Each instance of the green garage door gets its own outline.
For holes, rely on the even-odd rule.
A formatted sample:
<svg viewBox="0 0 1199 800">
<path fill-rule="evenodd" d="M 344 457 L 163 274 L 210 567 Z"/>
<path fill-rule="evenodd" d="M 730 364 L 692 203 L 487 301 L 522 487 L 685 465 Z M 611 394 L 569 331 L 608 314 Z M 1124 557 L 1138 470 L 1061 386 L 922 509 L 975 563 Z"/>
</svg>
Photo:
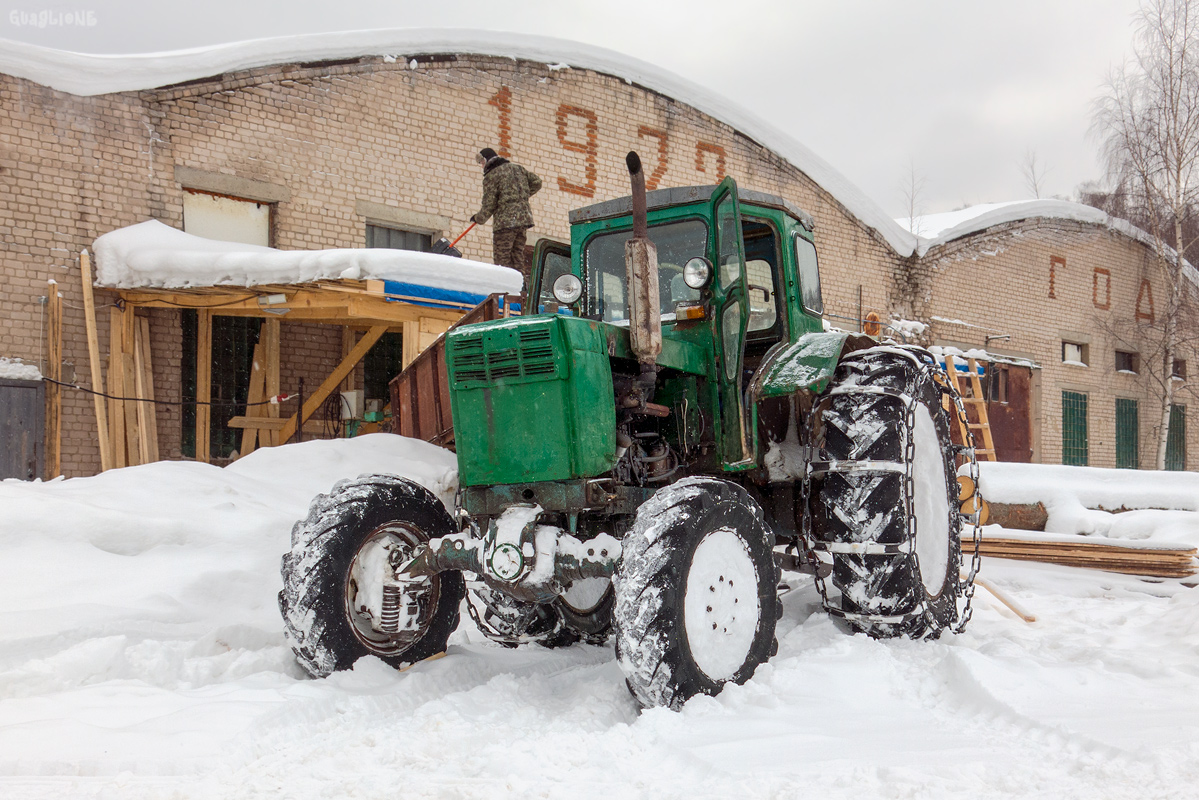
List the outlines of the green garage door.
<svg viewBox="0 0 1199 800">
<path fill-rule="evenodd" d="M 1125 399 L 1117 398 L 1116 403 L 1116 468 L 1139 469 L 1139 424 L 1138 401 L 1133 399 Z"/>
<path fill-rule="evenodd" d="M 1088 461 L 1087 394 L 1063 390 L 1062 397 L 1062 463 L 1068 465 L 1086 466 Z"/>
<path fill-rule="evenodd" d="M 1186 469 L 1186 406 L 1177 404 L 1171 405 L 1165 465 L 1167 470 L 1174 470 L 1178 471 Z"/>
</svg>

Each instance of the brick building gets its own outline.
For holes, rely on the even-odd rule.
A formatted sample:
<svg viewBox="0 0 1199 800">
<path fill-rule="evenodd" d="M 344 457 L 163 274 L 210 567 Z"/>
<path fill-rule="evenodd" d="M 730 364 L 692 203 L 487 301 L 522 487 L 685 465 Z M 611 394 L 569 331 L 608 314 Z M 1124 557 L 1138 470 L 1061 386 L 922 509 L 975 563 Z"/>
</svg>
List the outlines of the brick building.
<svg viewBox="0 0 1199 800">
<path fill-rule="evenodd" d="M 933 318 L 955 319 L 1013 335 L 1003 344 L 1040 365 L 1032 457 L 1055 462 L 1062 452 L 1051 394 L 1068 384 L 1088 389 L 1092 431 L 1100 431 L 1116 388 L 1098 366 L 1073 379 L 1060 363 L 1059 329 L 1088 333 L 1094 359 L 1110 349 L 1088 323 L 1090 277 L 1069 272 L 1110 264 L 1113 309 L 1125 308 L 1132 273 L 1145 259 L 1144 244 L 1090 225 L 1011 223 L 1011 245 L 987 249 L 999 232 L 989 230 L 927 248 L 802 145 L 685 82 L 639 62 L 579 45 L 498 34 L 485 40 L 384 32 L 370 38 L 317 37 L 224 47 L 209 53 L 109 59 L 43 51 L 25 45 L 0 57 L 0 274 L 0 356 L 40 364 L 46 356 L 41 307 L 51 279 L 64 296 L 64 362 L 84 384 L 87 360 L 77 255 L 103 233 L 151 218 L 200 235 L 214 218 L 223 235 L 289 249 L 383 246 L 421 247 L 465 228 L 480 199 L 480 176 L 473 154 L 489 145 L 541 175 L 546 188 L 533 199 L 534 235 L 566 240 L 569 209 L 628 193 L 623 157 L 630 148 L 642 152 L 651 187 L 708 184 L 732 174 L 740 185 L 782 196 L 815 217 L 826 310 L 833 324 L 855 328 L 865 311 L 932 322 L 931 340 L 978 346 L 978 336 Z M 192 327 L 185 311 L 159 308 L 148 312 L 156 394 L 162 400 L 184 399 L 196 370 L 188 355 Z M 341 331 L 283 320 L 281 382 L 285 392 L 301 377 L 317 383 L 345 351 Z M 82 476 L 100 468 L 91 401 L 82 393 L 66 392 L 63 407 L 63 473 Z M 1061 300 L 1019 292 L 1017 280 L 985 281 L 982 276 L 1009 270 L 1044 288 L 1046 258 L 1066 258 Z M 156 430 L 163 457 L 189 456 L 184 406 L 163 406 Z M 490 230 L 470 234 L 459 246 L 467 257 L 490 261 Z M 1090 463 L 1107 465 L 1112 447 L 1103 438 L 1092 444 Z M 230 323 L 225 334 L 234 350 L 254 334 Z M 1141 410 L 1141 447 L 1148 446 L 1148 412 Z M 379 382 L 359 368 L 358 385 Z M 1001 303 L 978 290 L 1007 293 Z M 101 290 L 97 303 L 113 301 Z"/>
</svg>

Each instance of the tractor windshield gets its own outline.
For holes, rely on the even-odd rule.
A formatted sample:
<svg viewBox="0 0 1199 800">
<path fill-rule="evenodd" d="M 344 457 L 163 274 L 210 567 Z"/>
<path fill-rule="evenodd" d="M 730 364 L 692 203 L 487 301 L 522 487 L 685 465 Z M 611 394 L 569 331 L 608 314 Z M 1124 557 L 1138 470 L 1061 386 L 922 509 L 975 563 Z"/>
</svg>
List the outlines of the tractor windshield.
<svg viewBox="0 0 1199 800">
<path fill-rule="evenodd" d="M 625 260 L 625 244 L 633 234 L 628 230 L 595 236 L 586 246 L 584 265 L 586 280 L 586 305 L 584 313 L 588 317 L 614 323 L 627 322 L 629 317 Z M 683 267 L 690 258 L 707 255 L 707 225 L 701 219 L 691 219 L 650 226 L 649 237 L 656 244 L 659 266 L 659 289 L 662 321 L 667 322 L 674 319 L 675 305 L 680 302 L 700 300 L 700 291 L 687 287 L 683 279 Z"/>
</svg>

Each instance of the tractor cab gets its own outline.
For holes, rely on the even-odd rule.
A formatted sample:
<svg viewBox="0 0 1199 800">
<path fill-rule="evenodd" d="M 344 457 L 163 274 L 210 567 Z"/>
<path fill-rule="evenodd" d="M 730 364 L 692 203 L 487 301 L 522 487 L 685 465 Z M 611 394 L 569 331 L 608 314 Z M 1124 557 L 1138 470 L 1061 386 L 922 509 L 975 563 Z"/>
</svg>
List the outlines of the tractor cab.
<svg viewBox="0 0 1199 800">
<path fill-rule="evenodd" d="M 704 376 L 725 470 L 752 468 L 757 462 L 755 411 L 745 400 L 748 383 L 772 348 L 823 329 L 821 292 L 811 217 L 784 199 L 760 192 L 739 190 L 730 177 L 718 185 L 663 189 L 646 193 L 649 237 L 657 248 L 659 310 L 664 348 L 659 365 Z M 631 314 L 624 248 L 633 234 L 631 198 L 625 197 L 571 211 L 571 246 L 541 240 L 535 250 L 532 289 L 540 313 L 569 314 L 627 330 Z M 555 295 L 555 286 L 571 285 L 573 275 L 582 287 L 577 297 Z"/>
</svg>

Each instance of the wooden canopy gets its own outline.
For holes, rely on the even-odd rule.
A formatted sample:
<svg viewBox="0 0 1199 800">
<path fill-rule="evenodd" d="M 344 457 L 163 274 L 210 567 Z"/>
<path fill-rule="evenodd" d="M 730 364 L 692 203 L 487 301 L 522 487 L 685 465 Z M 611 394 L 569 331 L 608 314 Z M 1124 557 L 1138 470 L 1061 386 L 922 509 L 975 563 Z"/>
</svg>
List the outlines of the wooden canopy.
<svg viewBox="0 0 1199 800">
<path fill-rule="evenodd" d="M 209 462 L 212 343 L 213 316 L 259 317 L 265 321 L 259 343 L 255 346 L 247 404 L 262 403 L 280 394 L 281 320 L 342 327 L 342 359 L 315 391 L 303 397 L 303 407 L 288 417 L 280 417 L 280 404 L 248 405 L 245 417 L 234 417 L 230 424 L 243 429 L 242 456 L 259 446 L 286 443 L 352 372 L 372 346 L 388 331 L 403 332 L 402 362 L 405 366 L 471 308 L 471 304 L 386 293 L 382 280 L 325 280 L 312 283 L 177 289 L 116 289 L 120 302 L 110 310 L 110 354 L 107 375 L 107 394 L 120 398 L 96 403 L 103 469 L 158 460 L 155 406 L 154 395 L 148 320 L 136 318 L 136 308 L 194 309 L 197 313 L 196 448 L 197 460 Z M 86 251 L 81 258 L 93 385 L 97 391 L 105 392 L 100 366 L 90 263 Z"/>
</svg>

